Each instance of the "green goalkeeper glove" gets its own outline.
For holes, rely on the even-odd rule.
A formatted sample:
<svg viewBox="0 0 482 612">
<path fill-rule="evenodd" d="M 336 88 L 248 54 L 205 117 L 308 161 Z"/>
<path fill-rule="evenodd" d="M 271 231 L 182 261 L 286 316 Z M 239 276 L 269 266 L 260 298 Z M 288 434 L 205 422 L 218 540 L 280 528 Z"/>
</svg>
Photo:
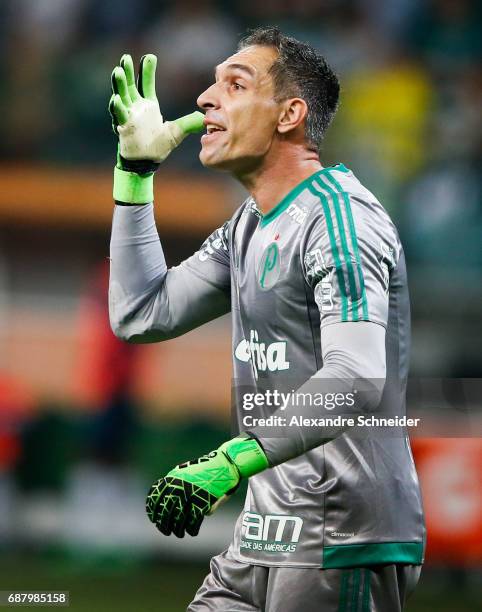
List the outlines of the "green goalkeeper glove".
<svg viewBox="0 0 482 612">
<path fill-rule="evenodd" d="M 119 146 L 117 164 L 114 173 L 114 200 L 131 204 L 143 204 L 153 200 L 153 174 L 171 151 L 179 145 L 188 134 L 202 131 L 203 127 L 204 115 L 198 111 L 171 122 L 163 121 L 156 95 L 155 84 L 155 74 L 157 62 L 156 56 L 151 54 L 146 55 L 141 59 L 137 87 L 132 58 L 126 53 L 112 73 L 112 94 L 109 104 L 113 130 L 119 137 Z"/>
<path fill-rule="evenodd" d="M 174 534 L 181 539 L 186 532 L 193 537 L 197 535 L 204 517 L 210 514 L 237 489 L 242 478 L 252 476 L 269 467 L 268 461 L 259 443 L 254 439 L 246 437 L 237 437 L 225 443 L 218 449 L 198 459 L 180 464 L 152 485 L 146 500 L 146 510 L 149 518 L 164 535 Z"/>
</svg>

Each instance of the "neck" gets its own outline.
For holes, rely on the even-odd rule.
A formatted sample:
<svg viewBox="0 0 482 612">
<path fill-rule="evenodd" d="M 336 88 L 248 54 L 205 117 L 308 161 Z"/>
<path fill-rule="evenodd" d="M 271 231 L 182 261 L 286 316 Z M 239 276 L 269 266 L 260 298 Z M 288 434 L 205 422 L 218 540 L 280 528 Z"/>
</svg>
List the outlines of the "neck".
<svg viewBox="0 0 482 612">
<path fill-rule="evenodd" d="M 272 209 L 298 184 L 322 168 L 317 153 L 307 150 L 303 147 L 290 147 L 289 150 L 280 150 L 277 155 L 272 152 L 264 158 L 262 164 L 255 169 L 245 174 L 236 176 L 253 197 L 260 212 L 265 216 Z"/>
</svg>

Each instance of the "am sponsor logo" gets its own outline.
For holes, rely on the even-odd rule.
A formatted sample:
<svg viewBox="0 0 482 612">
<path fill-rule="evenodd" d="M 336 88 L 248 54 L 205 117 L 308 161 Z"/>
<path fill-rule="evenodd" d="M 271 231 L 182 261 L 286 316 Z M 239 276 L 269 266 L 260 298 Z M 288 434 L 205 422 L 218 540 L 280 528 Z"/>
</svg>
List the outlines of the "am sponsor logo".
<svg viewBox="0 0 482 612">
<path fill-rule="evenodd" d="M 299 516 L 267 514 L 263 515 L 253 512 L 246 511 L 243 516 L 241 531 L 241 548 L 252 550 L 258 550 L 266 552 L 295 552 L 298 544 L 303 526 L 303 520 Z"/>
</svg>

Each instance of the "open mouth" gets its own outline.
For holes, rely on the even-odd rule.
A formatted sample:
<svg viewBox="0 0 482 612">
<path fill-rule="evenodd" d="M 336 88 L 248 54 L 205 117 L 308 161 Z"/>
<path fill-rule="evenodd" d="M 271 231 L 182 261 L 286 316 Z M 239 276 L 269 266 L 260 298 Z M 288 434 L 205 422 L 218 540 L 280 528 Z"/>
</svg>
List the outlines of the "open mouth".
<svg viewBox="0 0 482 612">
<path fill-rule="evenodd" d="M 210 135 L 216 132 L 225 131 L 227 131 L 225 129 L 220 126 L 212 124 L 207 124 L 206 129 L 207 127 L 207 134 Z"/>
<path fill-rule="evenodd" d="M 206 126 L 206 133 L 202 136 L 201 141 L 202 142 L 213 140 L 218 137 L 220 133 L 226 132 L 226 129 L 218 125 L 208 123 Z"/>
</svg>

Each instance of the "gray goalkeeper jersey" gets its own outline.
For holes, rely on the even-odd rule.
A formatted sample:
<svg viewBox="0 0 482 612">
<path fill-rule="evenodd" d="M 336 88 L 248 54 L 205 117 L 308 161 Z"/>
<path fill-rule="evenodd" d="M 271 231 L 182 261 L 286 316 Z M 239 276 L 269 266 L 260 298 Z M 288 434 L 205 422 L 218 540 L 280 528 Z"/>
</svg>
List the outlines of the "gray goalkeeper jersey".
<svg viewBox="0 0 482 612">
<path fill-rule="evenodd" d="M 404 255 L 395 227 L 379 202 L 342 164 L 321 170 L 301 183 L 264 217 L 250 197 L 222 227 L 214 232 L 194 255 L 175 268 L 167 269 L 155 226 L 152 205 L 115 208 L 111 246 L 110 318 L 114 332 L 131 342 L 153 342 L 171 338 L 231 310 L 232 315 L 234 395 L 238 429 L 245 430 L 246 409 L 241 400 L 245 391 L 295 390 L 322 368 L 321 328 L 334 323 L 368 321 L 385 327 L 386 377 L 382 402 L 393 415 L 404 416 L 410 335 L 409 305 Z M 244 510 L 238 519 L 231 549 L 236 560 L 263 565 L 334 568 L 386 563 L 422 563 L 425 533 L 420 493 L 408 438 L 403 427 L 391 434 L 376 430 L 369 435 L 352 435 L 349 430 L 326 442 L 320 428 L 320 445 L 250 478 Z M 266 416 L 268 411 L 250 407 L 249 417 Z"/>
</svg>

